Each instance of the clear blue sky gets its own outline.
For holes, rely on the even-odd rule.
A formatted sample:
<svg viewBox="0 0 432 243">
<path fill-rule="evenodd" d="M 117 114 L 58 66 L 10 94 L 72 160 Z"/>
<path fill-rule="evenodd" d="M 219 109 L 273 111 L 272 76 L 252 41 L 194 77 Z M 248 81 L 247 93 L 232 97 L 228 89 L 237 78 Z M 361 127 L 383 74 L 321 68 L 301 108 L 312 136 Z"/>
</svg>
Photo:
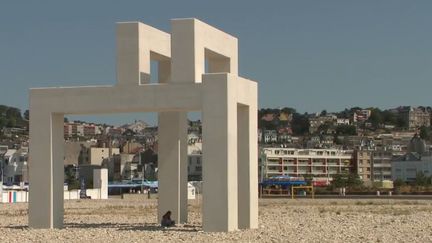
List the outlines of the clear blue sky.
<svg viewBox="0 0 432 243">
<path fill-rule="evenodd" d="M 169 32 L 169 18 L 196 17 L 239 38 L 239 70 L 241 75 L 259 81 L 260 107 L 292 107 L 301 112 L 336 111 L 353 106 L 389 108 L 401 105 L 432 105 L 432 1 L 374 0 L 351 1 L 347 0 L 331 1 L 286 0 L 282 1 L 162 1 L 56 1 L 1 1 L 0 10 L 0 104 L 18 107 L 24 110 L 28 108 L 28 88 L 34 87 L 115 84 L 115 22 L 138 20 Z M 122 116 L 78 117 L 90 120 L 116 124 L 146 117 L 142 114 L 127 114 Z"/>
</svg>

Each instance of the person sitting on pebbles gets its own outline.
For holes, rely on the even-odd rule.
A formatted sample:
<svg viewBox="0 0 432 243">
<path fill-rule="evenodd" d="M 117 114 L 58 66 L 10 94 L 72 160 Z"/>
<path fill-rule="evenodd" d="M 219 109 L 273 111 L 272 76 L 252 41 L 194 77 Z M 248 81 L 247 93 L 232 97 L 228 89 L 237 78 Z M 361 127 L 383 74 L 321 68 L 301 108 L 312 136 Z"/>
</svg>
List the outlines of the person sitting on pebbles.
<svg viewBox="0 0 432 243">
<path fill-rule="evenodd" d="M 175 221 L 173 220 L 171 220 L 171 211 L 167 211 L 163 216 L 161 222 L 161 226 L 164 227 L 171 227 L 175 226 Z"/>
</svg>

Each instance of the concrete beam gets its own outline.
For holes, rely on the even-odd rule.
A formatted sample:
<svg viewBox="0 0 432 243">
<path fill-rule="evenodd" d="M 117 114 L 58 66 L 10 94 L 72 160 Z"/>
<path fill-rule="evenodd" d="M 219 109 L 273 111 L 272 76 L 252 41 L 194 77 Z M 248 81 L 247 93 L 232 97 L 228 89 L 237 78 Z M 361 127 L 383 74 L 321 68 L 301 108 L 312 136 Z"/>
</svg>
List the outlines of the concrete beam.
<svg viewBox="0 0 432 243">
<path fill-rule="evenodd" d="M 145 112 L 174 111 L 201 110 L 201 85 L 193 83 L 185 83 L 183 84 L 154 84 L 134 86 L 104 86 L 82 87 L 60 88 L 39 88 L 30 90 L 30 98 L 35 106 L 55 113 L 74 114 L 93 114 L 127 112 Z"/>
</svg>

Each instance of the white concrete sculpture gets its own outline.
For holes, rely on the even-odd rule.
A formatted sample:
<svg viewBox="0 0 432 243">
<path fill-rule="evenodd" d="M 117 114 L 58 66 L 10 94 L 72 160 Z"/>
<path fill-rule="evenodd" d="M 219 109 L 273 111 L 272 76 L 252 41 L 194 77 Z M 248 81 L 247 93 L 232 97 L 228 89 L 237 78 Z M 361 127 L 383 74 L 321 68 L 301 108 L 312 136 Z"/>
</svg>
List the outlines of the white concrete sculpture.
<svg viewBox="0 0 432 243">
<path fill-rule="evenodd" d="M 117 84 L 113 86 L 105 86 L 54 88 L 39 88 L 30 90 L 30 187 L 29 226 L 36 228 L 61 228 L 63 224 L 63 119 L 65 114 L 92 114 L 124 112 L 159 112 L 159 157 L 158 168 L 159 188 L 158 213 L 159 219 L 166 211 L 171 210 L 173 219 L 180 223 L 187 222 L 187 111 L 202 111 L 203 131 L 203 227 L 204 231 L 226 231 L 258 227 L 257 162 L 257 83 L 238 76 L 238 58 L 237 39 L 196 19 L 173 19 L 172 23 L 172 35 L 138 22 L 125 22 L 117 24 Z M 158 60 L 158 75 L 159 83 L 150 84 L 150 60 Z M 207 59 L 208 73 L 204 72 Z"/>
</svg>

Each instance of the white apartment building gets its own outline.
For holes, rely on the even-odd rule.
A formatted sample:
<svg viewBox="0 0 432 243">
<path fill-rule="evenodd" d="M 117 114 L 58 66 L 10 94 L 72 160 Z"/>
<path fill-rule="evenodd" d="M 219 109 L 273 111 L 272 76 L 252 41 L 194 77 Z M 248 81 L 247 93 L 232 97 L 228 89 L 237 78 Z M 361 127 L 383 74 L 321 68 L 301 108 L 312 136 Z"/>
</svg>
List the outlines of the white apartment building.
<svg viewBox="0 0 432 243">
<path fill-rule="evenodd" d="M 376 151 L 373 151 L 372 155 L 373 160 L 372 169 L 372 181 L 392 180 L 392 159 L 393 155 L 391 151 L 387 151 L 380 150 Z"/>
<path fill-rule="evenodd" d="M 263 137 L 264 135 L 264 143 L 276 143 L 277 141 L 278 136 L 277 135 L 277 131 L 275 130 L 264 130 Z"/>
<path fill-rule="evenodd" d="M 3 158 L 4 160 L 3 169 L 4 171 L 3 178 L 0 178 L 0 180 L 4 179 L 4 182 L 18 184 L 19 182 L 28 181 L 28 147 L 22 147 L 19 149 L 8 149 Z"/>
<path fill-rule="evenodd" d="M 260 165 L 261 163 L 261 179 L 267 178 L 273 176 L 285 175 L 292 176 L 312 176 L 314 180 L 329 183 L 332 179 L 332 175 L 353 171 L 353 150 L 321 149 L 305 149 L 283 148 L 261 148 Z"/>
<path fill-rule="evenodd" d="M 99 126 L 92 124 L 88 124 L 82 123 L 84 124 L 78 123 L 65 123 L 64 126 L 64 137 L 66 138 L 74 136 L 94 136 L 102 133 L 102 128 Z"/>
<path fill-rule="evenodd" d="M 350 125 L 350 121 L 349 119 L 341 118 L 337 118 L 336 123 L 336 125 Z"/>
</svg>

